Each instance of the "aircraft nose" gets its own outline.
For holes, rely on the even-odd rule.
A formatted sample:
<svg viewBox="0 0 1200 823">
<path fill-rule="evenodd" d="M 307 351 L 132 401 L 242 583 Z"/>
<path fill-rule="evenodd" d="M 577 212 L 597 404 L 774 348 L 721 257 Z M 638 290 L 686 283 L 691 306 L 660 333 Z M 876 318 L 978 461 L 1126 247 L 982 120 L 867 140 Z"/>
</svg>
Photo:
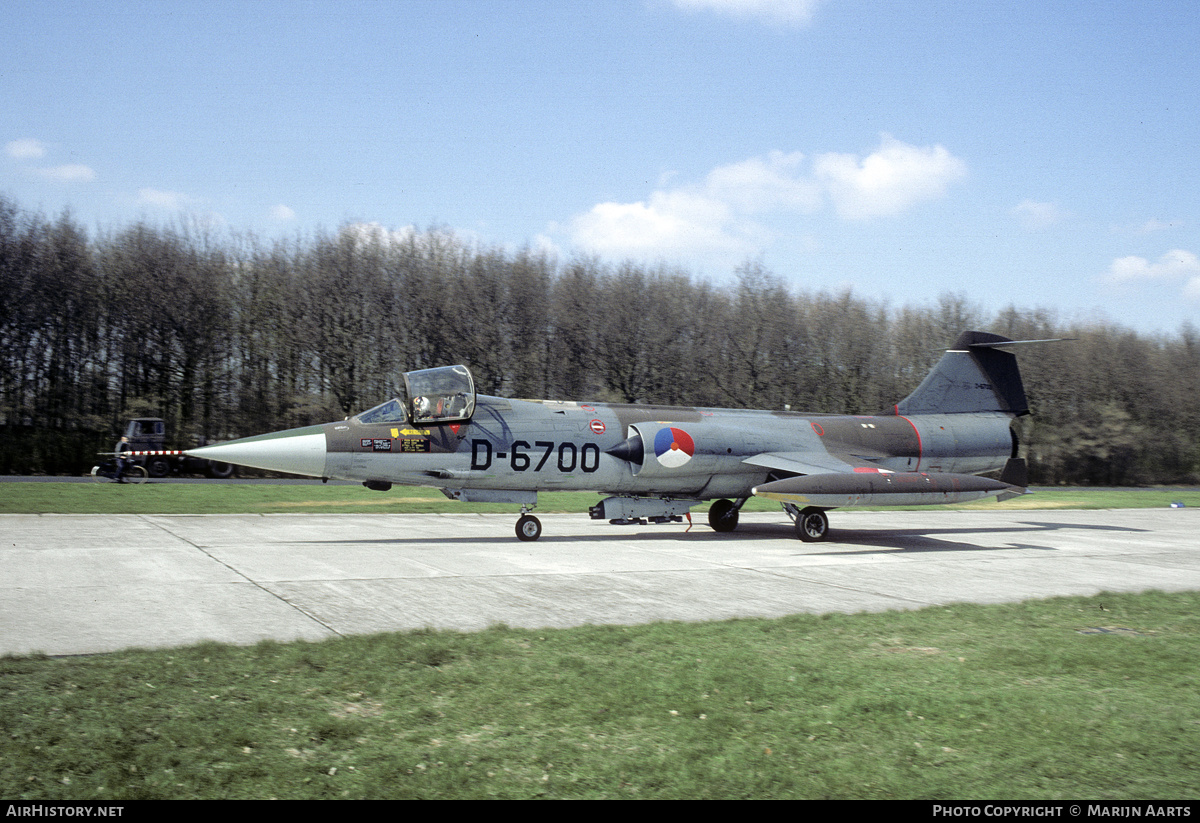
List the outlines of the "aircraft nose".
<svg viewBox="0 0 1200 823">
<path fill-rule="evenodd" d="M 184 451 L 189 456 L 249 467 L 316 477 L 326 477 L 326 460 L 327 448 L 325 432 L 323 426 L 310 426 L 226 442 Z"/>
</svg>

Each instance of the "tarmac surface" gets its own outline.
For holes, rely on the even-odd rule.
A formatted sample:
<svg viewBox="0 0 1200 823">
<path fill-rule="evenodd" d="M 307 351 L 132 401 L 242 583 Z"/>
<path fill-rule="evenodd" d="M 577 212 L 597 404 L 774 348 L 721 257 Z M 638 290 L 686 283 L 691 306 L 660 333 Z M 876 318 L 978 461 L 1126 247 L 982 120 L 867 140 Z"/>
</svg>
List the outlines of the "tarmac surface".
<svg viewBox="0 0 1200 823">
<path fill-rule="evenodd" d="M 515 515 L 357 515 L 0 515 L 0 654 L 90 654 L 136 647 L 180 646 L 206 640 L 248 645 L 267 638 L 284 641 L 422 628 L 478 630 L 500 622 L 519 627 L 566 627 L 584 624 L 635 624 L 663 620 L 697 621 L 807 613 L 881 611 L 962 602 L 992 603 L 1106 591 L 1200 590 L 1200 509 L 831 512 L 832 542 L 800 543 L 783 513 L 744 514 L 737 532 L 717 535 L 704 525 L 613 526 L 578 515 L 542 515 L 543 538 L 528 544 L 514 538 Z"/>
</svg>

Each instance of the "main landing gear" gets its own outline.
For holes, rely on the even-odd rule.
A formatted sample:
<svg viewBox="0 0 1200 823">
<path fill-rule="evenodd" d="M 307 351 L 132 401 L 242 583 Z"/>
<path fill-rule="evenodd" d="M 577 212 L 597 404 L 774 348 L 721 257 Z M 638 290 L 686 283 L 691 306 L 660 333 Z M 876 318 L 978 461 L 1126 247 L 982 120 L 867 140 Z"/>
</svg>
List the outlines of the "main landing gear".
<svg viewBox="0 0 1200 823">
<path fill-rule="evenodd" d="M 798 538 L 805 542 L 822 542 L 829 538 L 829 521 L 824 509 L 809 507 L 801 509 L 790 503 L 784 503 L 784 509 L 794 521 L 795 529 Z"/>
<path fill-rule="evenodd" d="M 716 532 L 731 532 L 737 528 L 740 508 L 745 504 L 747 498 L 742 498 L 735 502 L 727 499 L 719 499 L 712 503 L 709 510 L 708 517 L 709 526 Z"/>
<path fill-rule="evenodd" d="M 794 521 L 797 537 L 804 542 L 822 542 L 829 538 L 829 521 L 824 509 L 809 507 L 802 509 L 790 503 L 784 503 L 784 509 Z M 737 500 L 719 499 L 714 502 L 709 509 L 708 520 L 710 526 L 716 532 L 731 532 L 737 528 L 740 510 L 746 499 Z M 514 529 L 519 540 L 529 542 L 538 540 L 542 533 L 542 524 L 538 518 L 523 509 Z"/>
<path fill-rule="evenodd" d="M 804 542 L 822 542 L 829 538 L 829 521 L 824 509 L 809 507 L 802 509 L 790 503 L 786 503 L 782 505 L 794 522 L 797 537 Z M 718 499 L 710 506 L 708 517 L 709 526 L 718 532 L 731 532 L 737 528 L 740 509 L 747 499 L 740 499 L 735 502 L 727 499 Z"/>
</svg>

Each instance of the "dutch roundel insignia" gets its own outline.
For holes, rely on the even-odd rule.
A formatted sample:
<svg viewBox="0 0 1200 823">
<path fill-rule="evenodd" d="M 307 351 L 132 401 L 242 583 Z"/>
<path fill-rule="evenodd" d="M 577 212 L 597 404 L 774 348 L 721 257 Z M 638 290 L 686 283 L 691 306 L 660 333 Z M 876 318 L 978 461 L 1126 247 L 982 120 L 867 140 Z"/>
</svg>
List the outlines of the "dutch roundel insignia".
<svg viewBox="0 0 1200 823">
<path fill-rule="evenodd" d="M 694 440 L 682 429 L 671 427 L 660 429 L 655 437 L 654 444 L 655 454 L 660 464 L 668 468 L 675 468 L 680 467 L 689 462 L 695 451 Z"/>
</svg>

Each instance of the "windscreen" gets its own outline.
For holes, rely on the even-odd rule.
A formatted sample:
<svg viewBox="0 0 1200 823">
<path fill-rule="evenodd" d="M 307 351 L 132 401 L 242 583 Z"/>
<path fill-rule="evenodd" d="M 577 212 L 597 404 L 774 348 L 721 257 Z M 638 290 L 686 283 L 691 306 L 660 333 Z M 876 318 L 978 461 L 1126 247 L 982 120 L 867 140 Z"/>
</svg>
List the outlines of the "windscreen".
<svg viewBox="0 0 1200 823">
<path fill-rule="evenodd" d="M 392 399 L 357 416 L 358 422 L 365 424 L 388 423 L 407 423 L 407 417 L 403 403 L 397 399 Z"/>
</svg>

